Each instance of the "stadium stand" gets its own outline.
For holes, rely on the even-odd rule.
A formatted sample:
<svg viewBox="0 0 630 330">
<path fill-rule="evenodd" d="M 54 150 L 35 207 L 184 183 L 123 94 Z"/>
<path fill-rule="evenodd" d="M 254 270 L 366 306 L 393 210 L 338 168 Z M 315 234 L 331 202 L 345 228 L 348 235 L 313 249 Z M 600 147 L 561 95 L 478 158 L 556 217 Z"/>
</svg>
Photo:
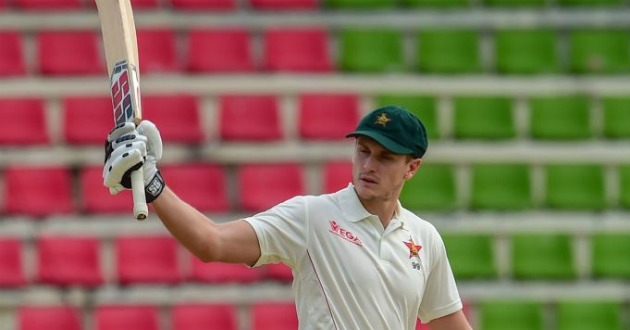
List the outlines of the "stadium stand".
<svg viewBox="0 0 630 330">
<path fill-rule="evenodd" d="M 166 236 L 136 236 L 126 235 L 117 237 L 115 241 L 116 264 L 117 278 L 118 282 L 123 285 L 138 283 L 168 283 L 172 284 L 179 283 L 182 279 L 183 275 L 178 263 L 177 244 L 173 238 Z"/>
<path fill-rule="evenodd" d="M 513 276 L 518 279 L 571 279 L 576 277 L 576 272 L 573 260 L 573 251 L 571 247 L 571 239 L 568 235 L 548 233 L 546 234 L 517 234 L 512 236 L 512 246 Z"/>
<path fill-rule="evenodd" d="M 235 0 L 171 0 L 170 2 L 175 10 L 184 10 L 188 11 L 203 10 L 219 10 L 217 11 L 231 10 L 235 9 L 236 4 Z"/>
<path fill-rule="evenodd" d="M 358 29 L 347 28 L 343 30 L 339 37 L 340 41 L 340 58 L 338 66 L 344 71 L 353 72 L 373 73 L 397 71 L 403 71 L 405 67 L 402 48 L 402 37 L 399 31 L 391 29 L 366 28 Z"/>
<path fill-rule="evenodd" d="M 211 212 L 218 213 L 230 211 L 224 171 L 219 165 L 201 163 L 197 164 L 191 163 L 186 164 L 172 164 L 164 166 L 161 170 L 162 173 L 172 179 L 173 183 L 169 185 L 172 190 L 194 207 L 203 212 Z"/>
<path fill-rule="evenodd" d="M 252 320 L 252 330 L 286 330 L 295 329 L 298 327 L 298 323 L 295 304 L 293 302 L 289 303 L 266 301 L 260 301 L 253 304 L 251 308 Z"/>
<path fill-rule="evenodd" d="M 202 330 L 211 329 L 234 330 L 238 330 L 237 325 L 237 314 L 234 306 L 227 304 L 182 304 L 173 305 L 172 312 L 172 316 L 173 330 Z"/>
<path fill-rule="evenodd" d="M 25 69 L 24 56 L 22 48 L 23 47 L 21 34 L 17 31 L 0 31 L 0 42 L 3 46 L 0 50 L 0 76 L 21 76 L 25 74 Z"/>
<path fill-rule="evenodd" d="M 18 311 L 18 315 L 19 319 L 18 324 L 18 330 L 79 330 L 83 329 L 82 325 L 81 314 L 77 309 L 71 306 L 21 306 Z"/>
<path fill-rule="evenodd" d="M 352 163 L 348 161 L 331 161 L 324 164 L 323 175 L 323 193 L 332 193 L 337 191 L 347 186 L 352 180 Z"/>
<path fill-rule="evenodd" d="M 556 36 L 554 31 L 548 30 L 496 30 L 495 45 L 496 68 L 499 73 L 512 74 L 535 74 L 552 73 L 560 71 L 557 52 Z"/>
<path fill-rule="evenodd" d="M 14 288 L 22 286 L 27 283 L 23 268 L 23 262 L 22 251 L 23 247 L 20 238 L 14 237 L 4 237 L 0 239 L 0 287 L 5 288 Z"/>
<path fill-rule="evenodd" d="M 187 70 L 192 73 L 233 72 L 247 72 L 255 69 L 250 47 L 250 37 L 248 31 L 238 28 L 231 29 L 202 29 L 192 30 L 188 32 L 187 60 Z"/>
<path fill-rule="evenodd" d="M 215 262 L 207 263 L 200 261 L 197 257 L 191 256 L 192 269 L 191 280 L 200 282 L 211 283 L 249 283 L 256 282 L 261 280 L 261 273 L 256 269 L 249 268 L 244 265 Z"/>
<path fill-rule="evenodd" d="M 630 235 L 619 233 L 598 233 L 591 236 L 592 256 L 592 272 L 594 276 L 604 278 L 630 278 L 630 265 L 627 261 L 627 257 L 630 253 Z"/>
<path fill-rule="evenodd" d="M 417 44 L 419 48 L 418 50 L 417 65 L 420 71 L 430 73 L 448 74 L 463 73 L 474 73 L 482 70 L 479 46 L 479 35 L 476 31 L 464 30 L 453 30 L 433 30 L 421 31 L 418 35 Z"/>
<path fill-rule="evenodd" d="M 240 204 L 243 209 L 250 212 L 266 210 L 276 204 L 295 196 L 304 195 L 305 193 L 303 173 L 303 169 L 297 164 L 281 163 L 283 164 L 247 164 L 240 166 L 238 174 L 238 185 L 240 193 Z"/>
<path fill-rule="evenodd" d="M 153 73 L 167 73 L 179 71 L 181 62 L 179 59 L 177 49 L 175 32 L 169 29 L 163 28 L 161 29 L 145 29 L 137 30 L 137 39 L 140 68 L 142 74 Z"/>
<path fill-rule="evenodd" d="M 278 102 L 275 96 L 269 95 L 223 95 L 220 99 L 219 129 L 221 139 L 231 141 L 270 141 L 279 140 L 283 137 L 283 133 L 281 129 L 281 120 L 278 106 Z"/>
<path fill-rule="evenodd" d="M 26 10 L 54 10 L 58 11 L 73 10 L 80 9 L 82 5 L 80 0 L 16 0 L 14 5 L 18 8 Z"/>
<path fill-rule="evenodd" d="M 6 167 L 4 171 L 5 185 L 5 212 L 12 214 L 21 214 L 30 216 L 36 218 L 42 218 L 51 215 L 69 213 L 73 210 L 73 202 L 71 194 L 71 174 L 65 167 L 41 166 L 34 166 L 28 167 L 20 166 Z"/>
<path fill-rule="evenodd" d="M 155 306 L 147 305 L 100 305 L 95 308 L 95 315 L 94 319 L 95 326 L 95 330 L 116 330 L 135 329 L 156 330 L 160 329 L 159 322 L 159 315 L 158 310 Z"/>
<path fill-rule="evenodd" d="M 630 97 L 607 97 L 602 100 L 602 104 L 604 121 L 604 136 L 608 138 L 617 139 L 627 138 L 630 137 L 630 112 L 626 110 L 630 109 Z"/>
<path fill-rule="evenodd" d="M 158 95 L 150 95 L 144 94 L 142 98 L 143 110 L 143 117 L 154 122 L 156 126 L 160 127 L 165 126 L 165 129 L 161 129 L 160 133 L 164 143 L 177 143 L 194 144 L 202 142 L 204 138 L 203 130 L 201 124 L 198 101 L 196 97 L 192 95 L 177 94 L 171 95 L 164 94 Z M 177 112 L 172 110 L 177 108 Z"/>
<path fill-rule="evenodd" d="M 590 126 L 590 112 L 587 98 L 583 96 L 556 96 L 552 97 L 543 97 L 533 98 L 530 100 L 531 114 L 531 134 L 533 138 L 538 139 L 554 140 L 585 139 L 589 138 L 593 135 Z"/>
<path fill-rule="evenodd" d="M 630 51 L 627 46 L 630 41 L 630 36 L 626 30 L 577 30 L 572 32 L 570 39 L 571 58 L 570 62 L 572 71 L 579 73 L 606 73 L 625 72 L 630 71 Z"/>
<path fill-rule="evenodd" d="M 248 0 L 251 7 L 257 10 L 267 10 L 271 11 L 278 10 L 314 10 L 318 8 L 319 0 Z"/>
<path fill-rule="evenodd" d="M 304 94 L 299 96 L 299 133 L 300 137 L 306 140 L 340 140 L 345 139 L 345 135 L 352 131 L 356 126 L 360 119 L 359 110 L 359 100 L 356 95 L 348 94 Z M 335 121 L 330 119 L 335 117 Z"/>
<path fill-rule="evenodd" d="M 558 321 L 557 330 L 602 329 L 620 330 L 623 328 L 621 322 L 621 306 L 618 302 L 596 301 L 563 301 L 558 304 Z"/>
<path fill-rule="evenodd" d="M 531 196 L 531 186 L 528 169 L 526 165 L 518 164 L 514 165 L 502 164 L 477 164 L 472 166 L 472 181 L 471 208 L 476 209 L 501 210 L 526 210 L 531 208 L 533 204 Z"/>
<path fill-rule="evenodd" d="M 41 74 L 49 76 L 64 75 L 79 75 L 104 74 L 105 70 L 104 61 L 100 55 L 99 40 L 95 31 L 42 31 L 37 35 L 38 63 L 38 69 Z"/>
<path fill-rule="evenodd" d="M 62 121 L 63 139 L 65 143 L 73 145 L 97 145 L 101 146 L 104 142 L 108 133 L 112 128 L 112 102 L 110 97 L 104 96 L 67 96 L 62 102 Z"/>
<path fill-rule="evenodd" d="M 79 212 L 83 212 L 87 214 L 123 214 L 128 210 L 128 206 L 132 201 L 132 196 L 130 191 L 122 191 L 115 195 L 110 195 L 109 190 L 103 184 L 103 168 L 100 166 L 89 166 L 81 169 L 79 174 L 80 188 Z"/>
<path fill-rule="evenodd" d="M 455 122 L 454 125 L 454 134 L 456 139 L 499 139 L 503 140 L 515 137 L 515 127 L 512 112 L 511 100 L 504 97 L 458 97 L 454 99 Z"/>
<path fill-rule="evenodd" d="M 494 259 L 493 251 L 492 238 L 487 235 L 455 234 L 444 234 L 443 239 L 451 263 L 454 274 L 457 279 L 472 278 L 497 278 L 497 270 Z"/>
<path fill-rule="evenodd" d="M 47 113 L 45 112 L 43 100 L 35 98 L 2 98 L 0 101 L 0 124 L 2 128 L 0 131 L 0 145 L 41 145 L 49 142 L 49 138 L 47 126 Z"/>
<path fill-rule="evenodd" d="M 94 237 L 64 236 L 53 236 L 49 235 L 39 237 L 37 241 L 38 267 L 38 275 L 37 279 L 40 283 L 63 286 L 78 285 L 93 287 L 101 285 L 103 280 L 100 264 L 100 256 L 99 243 L 98 239 Z"/>
<path fill-rule="evenodd" d="M 606 202 L 604 186 L 604 174 L 602 166 L 592 165 L 565 165 L 553 164 L 547 166 L 547 206 L 554 208 L 572 210 L 601 210 L 607 207 Z"/>
<path fill-rule="evenodd" d="M 265 266 L 264 274 L 265 278 L 278 281 L 287 283 L 291 283 L 293 279 L 293 274 L 291 268 L 283 264 L 270 264 Z"/>
<path fill-rule="evenodd" d="M 263 41 L 265 48 L 263 69 L 272 71 L 295 72 L 327 72 L 332 71 L 333 65 L 329 55 L 328 38 L 326 31 L 320 28 L 278 29 L 265 30 Z"/>
<path fill-rule="evenodd" d="M 524 301 L 496 300 L 492 301 L 490 300 L 481 304 L 480 309 L 480 320 L 481 328 L 485 330 L 500 330 L 504 329 L 523 330 L 544 330 L 543 319 L 543 307 L 540 303 Z"/>
<path fill-rule="evenodd" d="M 439 164 L 427 164 L 422 166 L 422 170 L 416 173 L 413 180 L 408 181 L 404 187 L 400 197 L 401 203 L 411 210 L 452 210 L 456 208 L 458 202 L 456 194 L 455 179 L 455 170 L 451 165 Z"/>
</svg>

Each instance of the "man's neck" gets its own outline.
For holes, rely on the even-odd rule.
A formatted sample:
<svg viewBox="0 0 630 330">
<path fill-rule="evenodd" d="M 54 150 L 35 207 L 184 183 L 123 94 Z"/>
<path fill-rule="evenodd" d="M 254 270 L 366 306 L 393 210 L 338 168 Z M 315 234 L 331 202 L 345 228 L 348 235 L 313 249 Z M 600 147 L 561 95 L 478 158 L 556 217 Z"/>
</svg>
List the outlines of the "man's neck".
<svg viewBox="0 0 630 330">
<path fill-rule="evenodd" d="M 387 228 L 388 225 L 394 216 L 398 205 L 397 199 L 392 199 L 384 201 L 382 200 L 366 201 L 360 200 L 366 210 L 370 213 L 379 217 L 379 219 L 383 226 L 383 228 Z"/>
</svg>

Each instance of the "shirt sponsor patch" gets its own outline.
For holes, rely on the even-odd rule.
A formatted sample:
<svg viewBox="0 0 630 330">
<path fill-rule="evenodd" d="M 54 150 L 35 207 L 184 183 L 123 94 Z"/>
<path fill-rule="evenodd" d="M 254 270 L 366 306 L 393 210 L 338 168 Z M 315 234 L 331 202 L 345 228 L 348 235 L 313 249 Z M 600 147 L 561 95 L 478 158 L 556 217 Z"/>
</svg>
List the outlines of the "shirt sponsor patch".
<svg viewBox="0 0 630 330">
<path fill-rule="evenodd" d="M 331 232 L 336 235 L 345 239 L 350 242 L 359 246 L 362 246 L 362 243 L 358 236 L 355 235 L 351 232 L 343 228 L 341 228 L 337 222 L 333 220 L 331 220 L 330 222 L 329 220 L 330 228 L 330 232 Z"/>
</svg>

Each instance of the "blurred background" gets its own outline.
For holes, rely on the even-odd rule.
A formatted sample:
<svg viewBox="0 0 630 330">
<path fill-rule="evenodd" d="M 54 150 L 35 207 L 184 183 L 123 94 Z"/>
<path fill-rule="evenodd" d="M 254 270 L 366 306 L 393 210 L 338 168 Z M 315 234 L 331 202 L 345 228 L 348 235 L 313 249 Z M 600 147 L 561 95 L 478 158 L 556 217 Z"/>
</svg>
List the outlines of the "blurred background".
<svg viewBox="0 0 630 330">
<path fill-rule="evenodd" d="M 158 124 L 166 146 L 161 167 L 168 185 L 185 200 L 219 222 L 241 218 L 267 208 L 294 195 L 329 193 L 349 184 L 352 142 L 343 138 L 364 114 L 382 104 L 402 104 L 418 115 L 429 129 L 430 147 L 418 175 L 406 185 L 401 202 L 437 227 L 443 236 L 468 317 L 476 329 L 618 330 L 630 328 L 630 1 L 619 0 L 133 0 L 138 34 L 144 117 Z M 102 142 L 113 123 L 98 17 L 92 0 L 0 0 L 0 329 L 39 330 L 296 329 L 290 270 L 280 264 L 250 270 L 244 266 L 198 262 L 172 239 L 154 216 L 142 223 L 133 220 L 129 193 L 111 198 L 101 182 Z"/>
</svg>

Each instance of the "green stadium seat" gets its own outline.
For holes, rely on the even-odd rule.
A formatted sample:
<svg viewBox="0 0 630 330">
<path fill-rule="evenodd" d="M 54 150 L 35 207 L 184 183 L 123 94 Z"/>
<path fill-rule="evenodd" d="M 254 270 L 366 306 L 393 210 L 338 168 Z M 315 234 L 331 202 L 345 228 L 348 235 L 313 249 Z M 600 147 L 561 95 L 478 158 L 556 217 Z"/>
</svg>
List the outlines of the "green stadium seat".
<svg viewBox="0 0 630 330">
<path fill-rule="evenodd" d="M 546 205 L 552 208 L 570 210 L 602 210 L 607 206 L 605 194 L 604 181 L 604 171 L 602 166 L 594 165 L 565 165 L 556 164 L 552 165 L 548 165 L 546 170 L 547 182 L 547 188 Z"/>
<path fill-rule="evenodd" d="M 619 168 L 620 174 L 620 180 L 621 192 L 620 194 L 621 204 L 623 207 L 630 208 L 630 166 L 623 166 Z"/>
<path fill-rule="evenodd" d="M 442 236 L 447 252 L 452 269 L 456 278 L 496 278 L 497 274 L 497 269 L 494 261 L 492 237 L 487 235 L 465 234 L 443 234 Z"/>
<path fill-rule="evenodd" d="M 603 277 L 630 278 L 630 234 L 618 233 L 597 233 L 592 236 L 591 244 L 592 248 L 592 270 L 595 277 L 601 278 Z"/>
<path fill-rule="evenodd" d="M 622 330 L 621 315 L 621 304 L 616 302 L 608 301 L 560 301 L 557 307 L 557 330 L 595 330 L 599 329 L 606 330 Z"/>
<path fill-rule="evenodd" d="M 352 72 L 379 72 L 400 71 L 404 69 L 402 36 L 399 31 L 384 29 L 348 29 L 341 32 L 340 37 L 340 45 L 341 53 L 339 66 L 341 70 Z"/>
<path fill-rule="evenodd" d="M 350 9 L 354 10 L 369 9 L 375 9 L 392 8 L 395 6 L 395 2 L 392 0 L 324 0 L 324 5 L 329 8 L 338 9 Z"/>
<path fill-rule="evenodd" d="M 495 58 L 497 59 L 496 68 L 498 72 L 512 74 L 531 74 L 554 73 L 559 72 L 559 63 L 557 57 L 557 46 L 555 33 L 549 30 L 503 30 L 496 33 L 495 44 Z"/>
<path fill-rule="evenodd" d="M 630 71 L 630 51 L 628 45 L 630 42 L 630 32 L 627 30 L 580 30 L 571 32 L 570 41 L 570 66 L 572 71 L 578 73 L 624 73 Z"/>
<path fill-rule="evenodd" d="M 604 127 L 603 132 L 605 137 L 610 138 L 626 138 L 630 137 L 630 97 L 623 97 L 606 97 L 602 99 L 602 103 L 604 122 Z"/>
<path fill-rule="evenodd" d="M 423 72 L 447 74 L 454 73 L 471 73 L 480 72 L 482 68 L 479 52 L 479 36 L 476 31 L 460 30 L 427 30 L 419 33 L 417 45 L 419 46 L 418 50 L 417 65 L 419 70 Z"/>
<path fill-rule="evenodd" d="M 494 300 L 492 301 L 484 301 L 479 305 L 480 329 L 485 330 L 543 330 L 543 309 L 542 305 L 536 302 L 526 301 L 504 300 Z"/>
<path fill-rule="evenodd" d="M 568 140 L 587 139 L 593 136 L 590 124 L 589 99 L 585 96 L 577 95 L 572 95 L 568 96 L 538 97 L 530 99 L 530 113 L 531 135 L 534 139 L 555 140 Z"/>
<path fill-rule="evenodd" d="M 624 4 L 624 0 L 557 0 L 557 3 L 562 6 L 607 6 L 622 5 Z"/>
<path fill-rule="evenodd" d="M 449 165 L 426 164 L 421 166 L 413 178 L 405 183 L 400 198 L 402 205 L 411 210 L 451 210 L 457 207 L 455 180 L 455 169 Z"/>
<path fill-rule="evenodd" d="M 474 209 L 515 210 L 520 210 L 527 209 L 532 207 L 531 189 L 530 184 L 528 167 L 524 165 L 500 164 L 479 164 L 472 167 L 472 183 L 471 206 Z"/>
<path fill-rule="evenodd" d="M 472 97 L 456 97 L 454 100 L 454 134 L 457 139 L 487 139 L 491 140 L 502 139 L 509 139 L 515 137 L 515 127 L 512 112 L 512 100 L 506 97 Z"/>
<path fill-rule="evenodd" d="M 546 279 L 550 280 L 563 279 L 572 279 L 576 277 L 576 272 L 573 261 L 571 238 L 567 235 L 561 234 L 516 234 L 512 236 L 512 268 L 514 278 L 523 280 Z"/>
<path fill-rule="evenodd" d="M 465 7 L 470 5 L 469 0 L 402 0 L 402 5 L 410 7 L 432 7 L 439 8 L 460 7 Z"/>
<path fill-rule="evenodd" d="M 411 112 L 419 118 L 425 126 L 429 138 L 439 138 L 439 128 L 437 114 L 437 104 L 435 97 L 421 95 L 401 94 L 388 94 L 386 95 L 377 95 L 376 102 L 378 106 L 393 105 L 400 105 L 406 107 Z"/>
<path fill-rule="evenodd" d="M 483 0 L 484 4 L 491 6 L 514 7 L 539 7 L 545 5 L 545 0 Z"/>
</svg>

